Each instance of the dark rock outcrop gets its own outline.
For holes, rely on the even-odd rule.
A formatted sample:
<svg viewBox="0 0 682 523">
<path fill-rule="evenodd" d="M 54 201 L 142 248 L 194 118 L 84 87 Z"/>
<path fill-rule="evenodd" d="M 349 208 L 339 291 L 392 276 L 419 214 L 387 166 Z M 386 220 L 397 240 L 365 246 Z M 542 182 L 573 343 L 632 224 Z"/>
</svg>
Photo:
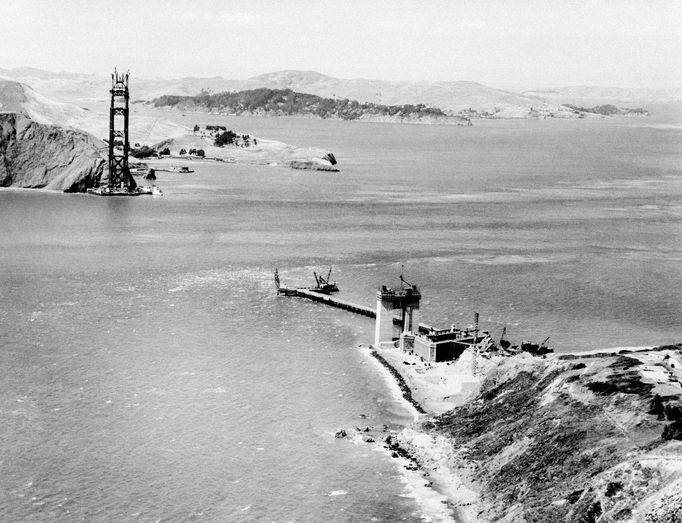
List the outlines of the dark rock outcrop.
<svg viewBox="0 0 682 523">
<path fill-rule="evenodd" d="M 42 188 L 67 192 L 83 192 L 88 188 L 93 187 L 107 168 L 106 161 L 100 151 L 105 151 L 106 145 L 87 133 L 73 129 L 37 123 L 23 114 L 11 113 L 0 114 L 0 187 Z"/>
<path fill-rule="evenodd" d="M 677 420 L 670 424 L 665 427 L 661 436 L 663 440 L 682 440 L 682 420 Z"/>
<path fill-rule="evenodd" d="M 340 170 L 332 166 L 334 165 L 327 161 L 314 158 L 313 159 L 299 160 L 292 160 L 287 164 L 293 169 L 337 172 Z"/>
</svg>

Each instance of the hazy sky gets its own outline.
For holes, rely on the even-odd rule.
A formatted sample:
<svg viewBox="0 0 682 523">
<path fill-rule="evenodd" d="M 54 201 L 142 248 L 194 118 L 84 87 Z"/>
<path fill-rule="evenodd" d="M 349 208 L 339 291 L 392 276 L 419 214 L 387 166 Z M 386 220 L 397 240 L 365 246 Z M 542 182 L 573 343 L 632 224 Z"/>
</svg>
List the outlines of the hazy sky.
<svg viewBox="0 0 682 523">
<path fill-rule="evenodd" d="M 0 68 L 30 66 L 56 71 L 108 73 L 116 65 L 143 77 L 215 76 L 242 77 L 285 69 L 313 70 L 344 78 L 362 77 L 395 80 L 472 80 L 496 87 L 535 87 L 559 85 L 611 85 L 627 87 L 682 86 L 682 0 L 602 0 L 394 1 L 200 0 L 117 0 L 0 0 Z"/>
</svg>

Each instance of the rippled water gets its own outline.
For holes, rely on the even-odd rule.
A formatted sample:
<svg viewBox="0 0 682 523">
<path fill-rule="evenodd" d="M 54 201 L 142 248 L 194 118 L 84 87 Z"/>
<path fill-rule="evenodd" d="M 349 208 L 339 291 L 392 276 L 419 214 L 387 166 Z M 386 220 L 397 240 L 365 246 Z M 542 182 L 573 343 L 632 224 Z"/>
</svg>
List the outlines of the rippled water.
<svg viewBox="0 0 682 523">
<path fill-rule="evenodd" d="M 497 335 L 505 325 L 512 340 L 550 338 L 557 350 L 679 342 L 682 287 L 680 128 L 645 126 L 635 121 L 565 122 L 484 122 L 472 128 L 233 118 L 227 122 L 232 128 L 292 143 L 317 145 L 333 151 L 341 163 L 341 174 L 314 173 L 262 166 L 198 164 L 194 175 L 159 174 L 164 198 L 112 199 L 11 190 L 0 192 L 0 365 L 0 520 L 231 520 L 418 520 L 421 512 L 393 462 L 382 453 L 333 438 L 335 429 L 363 424 L 399 426 L 411 422 L 411 413 L 394 394 L 360 345 L 371 341 L 372 322 L 337 310 L 273 295 L 272 270 L 278 266 L 284 282 L 310 284 L 312 272 L 332 264 L 344 297 L 371 306 L 376 286 L 396 283 L 401 263 L 424 294 L 422 317 L 433 325 L 470 324 L 474 310 L 481 313 L 482 325 Z M 193 124 L 219 121 L 218 117 L 187 115 Z"/>
</svg>

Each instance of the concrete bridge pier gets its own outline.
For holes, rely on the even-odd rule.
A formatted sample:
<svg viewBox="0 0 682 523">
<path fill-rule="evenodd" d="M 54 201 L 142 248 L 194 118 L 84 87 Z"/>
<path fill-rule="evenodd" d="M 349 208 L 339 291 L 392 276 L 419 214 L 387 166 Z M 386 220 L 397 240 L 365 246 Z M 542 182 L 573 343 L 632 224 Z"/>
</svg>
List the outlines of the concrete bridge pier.
<svg viewBox="0 0 682 523">
<path fill-rule="evenodd" d="M 402 320 L 400 326 L 401 332 L 419 332 L 419 305 L 421 296 L 416 286 L 410 285 L 409 288 L 403 288 L 395 290 L 382 286 L 377 292 L 376 324 L 375 329 L 375 347 L 380 348 L 394 346 L 393 335 L 394 311 L 400 309 Z"/>
</svg>

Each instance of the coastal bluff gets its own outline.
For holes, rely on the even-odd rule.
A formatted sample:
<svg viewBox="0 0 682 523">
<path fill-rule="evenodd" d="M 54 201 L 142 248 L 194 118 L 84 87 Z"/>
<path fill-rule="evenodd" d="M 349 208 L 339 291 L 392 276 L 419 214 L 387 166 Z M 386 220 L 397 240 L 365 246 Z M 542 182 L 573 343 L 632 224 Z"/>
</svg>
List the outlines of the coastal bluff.
<svg viewBox="0 0 682 523">
<path fill-rule="evenodd" d="M 21 113 L 1 113 L 0 118 L 0 187 L 37 188 L 67 192 L 83 192 L 94 185 L 100 178 L 107 167 L 106 160 L 100 152 L 107 148 L 105 144 L 87 133 L 74 129 L 39 123 Z"/>
<path fill-rule="evenodd" d="M 414 428 L 407 428 L 390 438 L 389 449 L 411 460 L 446 496 L 459 521 L 502 521 L 513 522 L 566 521 L 618 521 L 659 523 L 677 521 L 682 517 L 682 385 L 682 344 L 651 348 L 590 353 L 554 354 L 543 357 L 522 354 L 506 357 L 495 353 L 469 354 L 469 359 L 449 366 L 429 366 L 388 350 L 381 351 L 410 387 L 413 398 L 431 412 Z M 459 402 L 454 393 L 447 397 L 447 380 L 462 382 L 465 367 L 476 357 L 473 375 L 481 386 Z M 448 401 L 456 406 L 446 411 Z"/>
</svg>

